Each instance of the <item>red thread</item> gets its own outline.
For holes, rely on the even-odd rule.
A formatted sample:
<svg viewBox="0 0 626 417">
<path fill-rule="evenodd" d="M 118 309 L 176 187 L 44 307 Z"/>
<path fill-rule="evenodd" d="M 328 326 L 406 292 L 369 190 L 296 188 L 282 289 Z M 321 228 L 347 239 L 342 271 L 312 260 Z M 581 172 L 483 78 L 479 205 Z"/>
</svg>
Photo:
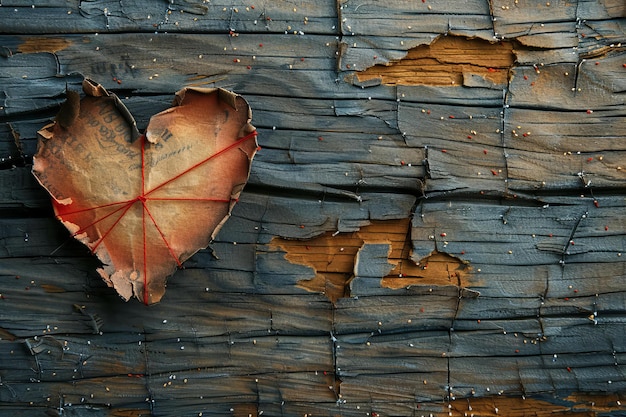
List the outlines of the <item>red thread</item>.
<svg viewBox="0 0 626 417">
<path fill-rule="evenodd" d="M 141 141 L 141 192 L 141 196 L 145 196 L 145 135 L 141 135 L 140 139 Z"/>
<path fill-rule="evenodd" d="M 113 224 L 102 236 L 97 242 L 92 249 L 94 253 L 99 245 L 100 245 L 113 229 L 120 221 L 121 220 L 132 205 L 132 203 L 128 203 L 125 207 L 121 215 L 120 216 Z M 109 217 L 109 215 L 103 217 L 103 219 L 107 217 Z M 95 222 L 91 224 L 95 224 L 97 222 Z M 90 227 L 91 225 L 90 225 L 86 227 Z M 80 232 L 80 231 L 76 233 L 76 234 Z M 115 210 L 118 211 L 120 210 Z"/>
<path fill-rule="evenodd" d="M 90 211 L 97 209 L 104 208 L 117 205 L 127 204 L 135 202 L 136 199 L 129 200 L 117 202 L 104 204 L 99 206 L 91 207 L 68 212 L 62 212 L 64 207 L 56 204 L 57 210 L 61 212 L 58 216 L 75 214 L 83 212 Z M 101 220 L 109 216 L 108 215 L 103 218 L 91 224 L 92 225 Z M 123 208 L 117 209 L 119 210 L 124 209 Z M 115 212 L 109 213 L 111 214 L 116 213 Z"/>
<path fill-rule="evenodd" d="M 147 237 L 146 232 L 146 225 L 145 214 L 147 210 L 145 194 L 145 135 L 141 135 L 141 195 L 137 197 L 142 204 L 142 211 L 143 253 L 143 301 L 145 305 L 148 305 L 147 275 L 147 248 L 146 241 Z"/>
<path fill-rule="evenodd" d="M 146 213 L 156 229 L 169 252 L 176 262 L 178 267 L 182 267 L 182 263 L 175 253 L 168 240 L 147 206 L 147 200 L 162 201 L 205 201 L 225 203 L 235 202 L 239 199 L 176 197 L 148 197 L 151 193 L 171 183 L 211 160 L 238 146 L 242 143 L 257 136 L 257 132 L 253 131 L 201 161 L 148 191 L 145 188 L 145 135 L 140 136 L 141 144 L 141 194 L 132 199 L 104 204 L 98 206 L 63 212 L 64 206 L 56 205 L 59 217 L 81 213 L 114 206 L 121 206 L 99 218 L 76 232 L 72 236 L 76 236 L 89 228 L 121 211 L 120 215 L 98 240 L 91 250 L 95 253 L 97 248 L 113 230 L 129 210 L 135 203 L 140 202 L 142 206 L 143 261 L 143 302 L 147 305 L 149 301 L 147 287 L 147 226 Z"/>
<path fill-rule="evenodd" d="M 175 254 L 169 243 L 149 210 L 148 211 L 147 205 L 144 204 L 144 212 L 146 212 L 150 218 L 156 229 L 159 233 L 162 239 L 169 251 L 172 256 L 175 260 L 178 266 L 182 268 L 182 264 L 178 258 Z M 144 251 L 146 247 L 145 241 L 146 242 L 144 238 Z"/>
<path fill-rule="evenodd" d="M 84 227 L 73 233 L 73 237 L 77 236 L 78 234 L 82 233 L 90 227 L 101 221 L 102 221 L 120 211 L 124 210 L 121 216 L 115 221 L 114 226 L 118 223 L 135 201 L 135 199 L 128 201 L 110 204 L 108 204 L 101 206 L 97 206 L 93 208 L 83 209 L 75 211 L 61 214 L 64 215 L 73 214 L 83 212 L 90 210 L 94 210 L 102 207 L 106 207 L 119 204 L 125 204 L 125 205 L 104 216 L 97 219 L 88 225 Z M 92 250 L 92 251 L 96 251 L 95 250 L 105 236 L 102 236 L 98 242 Z M 61 215 L 58 216 L 61 217 Z"/>
<path fill-rule="evenodd" d="M 154 198 L 148 198 L 152 201 L 201 201 L 222 202 L 227 203 L 233 201 L 237 202 L 239 200 L 237 199 L 229 199 L 207 198 L 187 198 L 179 197 L 181 198 L 174 197 L 168 198 L 170 197 L 158 197 Z"/>
<path fill-rule="evenodd" d="M 191 167 L 185 170 L 168 180 L 162 183 L 144 194 L 145 196 L 174 181 L 193 170 L 204 164 L 210 160 L 224 153 L 242 143 L 256 136 L 258 132 L 254 131 L 253 132 L 236 141 L 212 155 L 205 159 L 197 163 Z"/>
</svg>

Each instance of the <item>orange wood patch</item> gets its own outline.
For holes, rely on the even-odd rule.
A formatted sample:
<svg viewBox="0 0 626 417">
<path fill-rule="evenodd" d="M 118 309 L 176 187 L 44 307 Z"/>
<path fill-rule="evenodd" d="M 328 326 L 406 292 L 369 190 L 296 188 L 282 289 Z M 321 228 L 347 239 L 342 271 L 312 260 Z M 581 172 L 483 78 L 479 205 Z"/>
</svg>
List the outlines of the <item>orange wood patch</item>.
<svg viewBox="0 0 626 417">
<path fill-rule="evenodd" d="M 147 417 L 153 415 L 149 409 L 133 409 L 119 408 L 110 410 L 109 415 L 112 417 Z"/>
<path fill-rule="evenodd" d="M 524 417 L 529 416 L 540 417 L 557 416 L 580 417 L 595 417 L 605 412 L 620 410 L 625 410 L 623 397 L 617 394 L 601 395 L 572 394 L 564 400 L 574 404 L 567 404 L 563 403 L 557 404 L 536 399 L 499 396 L 476 398 L 468 398 L 450 402 L 452 415 L 467 416 L 471 415 L 487 417 L 498 417 L 502 416 L 513 417 Z"/>
<path fill-rule="evenodd" d="M 285 258 L 293 263 L 311 267 L 315 272 L 315 279 L 299 281 L 298 286 L 312 292 L 323 292 L 333 303 L 339 298 L 349 296 L 349 282 L 354 277 L 355 257 L 364 244 L 385 243 L 390 245 L 388 262 L 395 266 L 388 275 L 381 278 L 381 287 L 398 289 L 413 285 L 456 285 L 462 287 L 466 285 L 466 276 L 470 269 L 464 261 L 442 252 L 435 252 L 424 258 L 417 264 L 411 259 L 410 218 L 397 220 L 375 221 L 355 233 L 334 235 L 329 232 L 310 240 L 299 241 L 276 238 L 271 242 L 286 252 Z"/>
<path fill-rule="evenodd" d="M 72 42 L 66 39 L 60 38 L 51 38 L 31 37 L 27 37 L 24 41 L 18 48 L 18 51 L 22 53 L 34 53 L 47 52 L 54 53 L 63 50 L 72 45 Z"/>
<path fill-rule="evenodd" d="M 441 36 L 429 45 L 423 45 L 409 50 L 405 58 L 397 62 L 386 65 L 378 65 L 371 67 L 364 71 L 357 73 L 358 80 L 362 82 L 372 79 L 381 78 L 383 84 L 392 85 L 437 85 L 441 86 L 464 85 L 464 75 L 477 75 L 495 84 L 506 84 L 508 76 L 508 71 L 516 60 L 513 51 L 514 44 L 510 41 L 504 41 L 493 43 L 477 38 L 472 39 L 456 36 Z"/>
<path fill-rule="evenodd" d="M 404 288 L 411 285 L 455 285 L 461 287 L 467 286 L 466 281 L 466 276 L 469 271 L 469 266 L 461 260 L 448 254 L 436 251 L 424 258 L 417 264 L 407 257 L 395 260 L 398 264 L 387 276 L 382 279 L 381 285 L 388 288 L 397 289 Z"/>
</svg>

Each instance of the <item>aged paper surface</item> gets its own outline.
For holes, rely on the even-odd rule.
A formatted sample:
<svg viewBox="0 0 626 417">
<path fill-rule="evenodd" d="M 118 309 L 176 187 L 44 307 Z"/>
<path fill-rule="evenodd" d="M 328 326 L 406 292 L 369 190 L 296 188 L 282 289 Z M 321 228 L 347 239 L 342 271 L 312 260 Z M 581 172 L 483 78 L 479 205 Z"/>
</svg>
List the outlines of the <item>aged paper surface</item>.
<svg viewBox="0 0 626 417">
<path fill-rule="evenodd" d="M 252 159 L 257 149 L 256 132 L 251 123 L 251 111 L 246 101 L 240 96 L 222 89 L 204 89 L 186 88 L 177 93 L 172 107 L 152 117 L 144 136 L 139 134 L 132 117 L 118 98 L 90 79 L 83 82 L 85 95 L 82 99 L 69 95 L 56 120 L 39 131 L 39 147 L 34 159 L 33 172 L 40 183 L 51 194 L 56 215 L 74 237 L 89 247 L 104 264 L 98 271 L 108 285 L 113 287 L 126 300 L 133 296 L 147 304 L 157 303 L 165 293 L 166 280 L 183 262 L 200 249 L 206 247 L 228 217 L 248 178 Z"/>
</svg>

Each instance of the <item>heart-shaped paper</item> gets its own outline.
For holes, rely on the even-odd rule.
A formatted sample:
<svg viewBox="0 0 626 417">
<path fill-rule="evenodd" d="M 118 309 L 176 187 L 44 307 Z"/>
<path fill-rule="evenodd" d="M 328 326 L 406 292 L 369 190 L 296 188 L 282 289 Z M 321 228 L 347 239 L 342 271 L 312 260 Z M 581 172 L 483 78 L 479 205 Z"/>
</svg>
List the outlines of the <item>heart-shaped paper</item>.
<svg viewBox="0 0 626 417">
<path fill-rule="evenodd" d="M 255 128 L 250 124 L 251 112 L 247 102 L 240 96 L 222 89 L 185 88 L 177 93 L 172 107 L 152 117 L 145 134 L 140 136 L 131 115 L 118 98 L 93 81 L 85 80 L 82 85 L 86 96 L 80 100 L 77 93 L 69 94 L 54 123 L 40 130 L 38 151 L 34 158 L 33 174 L 52 196 L 55 213 L 75 238 L 87 245 L 104 264 L 98 271 L 108 285 L 113 287 L 127 301 L 132 295 L 147 304 L 158 302 L 164 294 L 167 278 L 187 259 L 200 249 L 206 248 L 229 215 L 248 178 L 252 159 L 257 149 Z"/>
</svg>

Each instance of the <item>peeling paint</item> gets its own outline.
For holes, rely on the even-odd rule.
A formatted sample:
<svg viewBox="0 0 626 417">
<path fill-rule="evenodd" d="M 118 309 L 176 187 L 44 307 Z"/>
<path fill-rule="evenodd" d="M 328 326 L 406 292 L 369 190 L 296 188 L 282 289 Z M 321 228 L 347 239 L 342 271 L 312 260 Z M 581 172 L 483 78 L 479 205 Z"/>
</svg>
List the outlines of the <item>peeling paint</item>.
<svg viewBox="0 0 626 417">
<path fill-rule="evenodd" d="M 440 36 L 429 45 L 423 45 L 409 50 L 405 58 L 388 65 L 377 65 L 355 74 L 359 84 L 378 79 L 384 85 L 430 85 L 445 86 L 464 85 L 476 77 L 483 78 L 485 82 L 500 85 L 506 84 L 508 77 L 508 71 L 513 65 L 515 61 L 514 49 L 516 41 L 503 41 L 492 43 L 482 39 L 457 36 Z"/>
<path fill-rule="evenodd" d="M 397 289 L 405 288 L 412 285 L 455 285 L 462 288 L 468 286 L 467 276 L 471 269 L 467 262 L 446 253 L 435 251 L 420 260 L 417 264 L 410 259 L 400 259 L 396 266 L 381 282 L 382 287 Z"/>
<path fill-rule="evenodd" d="M 373 222 L 369 225 L 363 227 L 357 232 L 346 234 L 334 234 L 330 232 L 309 240 L 291 240 L 274 238 L 272 244 L 285 251 L 285 258 L 292 263 L 307 266 L 313 269 L 315 275 L 314 279 L 298 281 L 298 287 L 313 292 L 323 293 L 334 303 L 337 299 L 350 296 L 349 283 L 357 276 L 361 277 L 364 273 L 369 278 L 372 271 L 386 271 L 379 276 L 381 288 L 400 289 L 412 285 L 434 285 L 467 287 L 471 268 L 467 262 L 446 253 L 435 251 L 416 263 L 411 259 L 412 245 L 410 234 L 410 220 L 403 219 Z M 366 249 L 376 245 L 381 247 L 387 254 L 387 260 L 382 265 L 380 257 L 363 256 L 372 253 Z"/>
</svg>

